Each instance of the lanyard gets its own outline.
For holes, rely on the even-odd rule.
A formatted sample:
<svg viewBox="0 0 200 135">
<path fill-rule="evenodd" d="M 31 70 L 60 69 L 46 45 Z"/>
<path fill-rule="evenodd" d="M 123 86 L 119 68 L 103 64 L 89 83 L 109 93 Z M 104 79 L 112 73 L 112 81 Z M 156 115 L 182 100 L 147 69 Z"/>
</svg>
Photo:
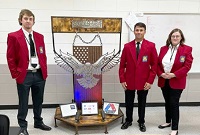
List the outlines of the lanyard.
<svg viewBox="0 0 200 135">
<path fill-rule="evenodd" d="M 172 54 L 171 52 L 170 63 L 174 54 L 174 52 L 176 48 L 177 47 L 171 48 L 174 50 L 171 50 Z"/>
<path fill-rule="evenodd" d="M 24 34 L 26 40 L 30 46 L 30 42 Z"/>
</svg>

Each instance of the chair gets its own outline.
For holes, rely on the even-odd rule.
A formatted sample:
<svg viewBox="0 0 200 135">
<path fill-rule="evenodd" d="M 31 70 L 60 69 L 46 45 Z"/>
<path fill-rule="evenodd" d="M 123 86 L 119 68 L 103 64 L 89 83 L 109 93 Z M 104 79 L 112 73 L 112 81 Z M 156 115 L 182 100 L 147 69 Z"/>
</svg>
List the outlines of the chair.
<svg viewBox="0 0 200 135">
<path fill-rule="evenodd" d="M 0 115 L 0 135 L 9 135 L 9 133 L 10 121 L 8 117 L 8 116 L 1 114 Z"/>
</svg>

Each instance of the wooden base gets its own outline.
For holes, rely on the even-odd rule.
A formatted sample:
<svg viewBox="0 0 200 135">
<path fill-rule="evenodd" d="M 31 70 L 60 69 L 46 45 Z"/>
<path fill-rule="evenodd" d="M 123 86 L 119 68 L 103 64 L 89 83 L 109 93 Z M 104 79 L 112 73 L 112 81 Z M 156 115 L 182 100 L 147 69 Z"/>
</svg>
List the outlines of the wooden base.
<svg viewBox="0 0 200 135">
<path fill-rule="evenodd" d="M 78 135 L 78 127 L 87 126 L 104 126 L 105 128 L 105 132 L 103 133 L 108 134 L 107 127 L 108 124 L 120 118 L 121 116 L 122 118 L 122 122 L 123 124 L 124 116 L 124 115 L 120 108 L 119 109 L 119 114 L 117 115 L 105 115 L 105 117 L 103 120 L 101 114 L 99 113 L 98 115 L 84 116 L 81 115 L 79 121 L 75 120 L 75 116 L 67 117 L 62 117 L 60 107 L 57 107 L 56 110 L 54 118 L 55 120 L 55 127 L 57 127 L 56 119 L 57 120 L 59 120 L 67 123 L 68 124 L 69 124 L 75 127 L 75 135 Z M 101 109 L 99 109 L 99 112 L 101 112 Z"/>
</svg>

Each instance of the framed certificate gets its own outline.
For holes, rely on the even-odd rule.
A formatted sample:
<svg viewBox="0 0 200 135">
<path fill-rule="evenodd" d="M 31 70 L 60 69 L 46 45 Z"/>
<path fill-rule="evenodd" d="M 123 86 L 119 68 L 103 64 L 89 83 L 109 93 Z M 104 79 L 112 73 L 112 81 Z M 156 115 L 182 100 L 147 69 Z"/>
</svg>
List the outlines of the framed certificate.
<svg viewBox="0 0 200 135">
<path fill-rule="evenodd" d="M 68 103 L 70 104 L 60 105 L 60 106 L 62 117 L 75 116 L 77 111 L 77 108 L 76 103 Z"/>
<path fill-rule="evenodd" d="M 111 102 L 106 102 L 106 100 L 103 104 L 103 110 L 105 113 L 106 114 L 118 115 L 119 111 L 119 103 Z"/>
<path fill-rule="evenodd" d="M 82 109 L 81 107 L 82 113 L 82 115 L 91 115 L 98 114 L 98 102 L 82 102 L 81 105 Z"/>
</svg>

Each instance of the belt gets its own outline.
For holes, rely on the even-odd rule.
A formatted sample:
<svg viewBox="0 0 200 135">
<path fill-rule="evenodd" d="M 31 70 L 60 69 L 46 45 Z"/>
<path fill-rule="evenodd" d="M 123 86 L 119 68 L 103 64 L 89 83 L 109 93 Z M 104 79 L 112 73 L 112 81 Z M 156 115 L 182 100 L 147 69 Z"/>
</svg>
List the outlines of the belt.
<svg viewBox="0 0 200 135">
<path fill-rule="evenodd" d="M 32 70 L 27 70 L 27 72 L 30 72 L 35 73 L 41 71 L 41 69 L 34 69 Z"/>
</svg>

